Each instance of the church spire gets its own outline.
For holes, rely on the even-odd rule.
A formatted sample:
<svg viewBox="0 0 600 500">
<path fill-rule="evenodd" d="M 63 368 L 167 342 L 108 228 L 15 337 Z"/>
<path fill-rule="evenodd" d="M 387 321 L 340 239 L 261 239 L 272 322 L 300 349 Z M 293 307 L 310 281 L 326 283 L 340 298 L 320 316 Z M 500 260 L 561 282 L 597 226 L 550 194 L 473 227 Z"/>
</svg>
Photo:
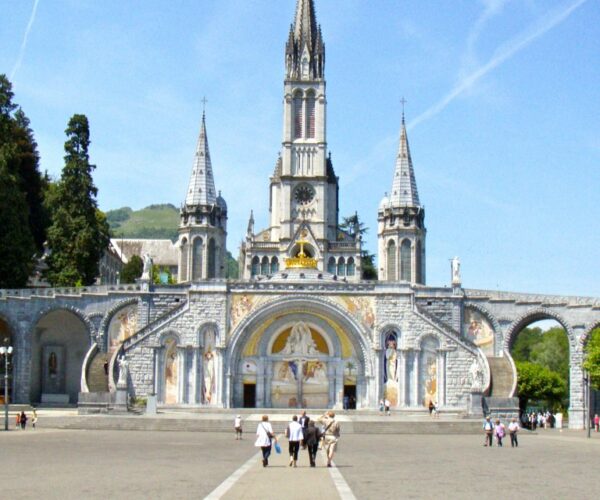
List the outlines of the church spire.
<svg viewBox="0 0 600 500">
<path fill-rule="evenodd" d="M 286 72 L 287 78 L 298 80 L 314 80 L 324 78 L 325 47 L 322 38 L 320 26 L 317 24 L 314 4 L 314 0 L 297 0 L 296 11 L 294 22 L 290 29 L 289 37 L 286 46 Z"/>
<path fill-rule="evenodd" d="M 400 140 L 393 181 L 391 194 L 389 198 L 391 206 L 396 207 L 406 206 L 415 207 L 420 207 L 420 203 L 407 135 L 403 110 Z"/>
<path fill-rule="evenodd" d="M 198 139 L 192 172 L 186 197 L 185 205 L 189 207 L 203 205 L 212 205 L 216 203 L 216 192 L 206 130 L 206 125 L 205 114 L 203 111 L 200 134 Z"/>
</svg>

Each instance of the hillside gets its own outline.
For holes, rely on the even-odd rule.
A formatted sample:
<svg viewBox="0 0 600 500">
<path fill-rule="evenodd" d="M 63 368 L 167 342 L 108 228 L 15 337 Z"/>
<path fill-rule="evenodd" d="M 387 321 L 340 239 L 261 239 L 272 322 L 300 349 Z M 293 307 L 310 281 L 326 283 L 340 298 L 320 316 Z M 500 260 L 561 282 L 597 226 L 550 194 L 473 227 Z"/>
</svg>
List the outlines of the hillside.
<svg viewBox="0 0 600 500">
<path fill-rule="evenodd" d="M 107 219 L 114 237 L 133 238 L 139 238 L 170 239 L 174 241 L 177 239 L 177 230 L 179 222 L 179 212 L 176 207 L 170 204 L 161 204 L 159 205 L 151 205 L 145 208 L 135 211 L 128 207 L 111 210 L 106 213 Z"/>
</svg>

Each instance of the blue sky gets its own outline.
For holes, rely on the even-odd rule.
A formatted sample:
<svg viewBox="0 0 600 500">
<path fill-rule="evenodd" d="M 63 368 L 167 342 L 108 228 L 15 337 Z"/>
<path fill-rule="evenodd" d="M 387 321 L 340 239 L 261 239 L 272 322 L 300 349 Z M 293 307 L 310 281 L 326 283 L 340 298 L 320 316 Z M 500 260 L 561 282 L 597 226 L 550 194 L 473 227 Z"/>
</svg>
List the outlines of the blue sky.
<svg viewBox="0 0 600 500">
<path fill-rule="evenodd" d="M 600 296 L 599 230 L 600 154 L 600 0 L 464 0 L 460 1 L 316 0 L 317 16 L 325 35 L 328 106 L 328 143 L 340 182 L 340 212 L 344 215 L 357 211 L 369 228 L 368 247 L 376 252 L 376 211 L 380 200 L 391 185 L 401 117 L 400 97 L 405 96 L 409 138 L 421 202 L 426 206 L 428 285 L 449 284 L 451 256 L 461 257 L 464 287 L 545 293 Z M 295 8 L 295 0 L 215 0 L 189 1 L 0 0 L 0 72 L 8 74 L 14 84 L 15 100 L 30 118 L 42 157 L 42 168 L 57 177 L 63 165 L 64 128 L 73 113 L 85 113 L 91 122 L 92 153 L 101 209 L 168 203 L 180 205 L 186 192 L 202 110 L 202 96 L 207 96 L 207 126 L 216 183 L 229 205 L 228 249 L 236 256 L 252 208 L 260 228 L 268 223 L 268 183 L 281 143 L 284 46 Z"/>
</svg>

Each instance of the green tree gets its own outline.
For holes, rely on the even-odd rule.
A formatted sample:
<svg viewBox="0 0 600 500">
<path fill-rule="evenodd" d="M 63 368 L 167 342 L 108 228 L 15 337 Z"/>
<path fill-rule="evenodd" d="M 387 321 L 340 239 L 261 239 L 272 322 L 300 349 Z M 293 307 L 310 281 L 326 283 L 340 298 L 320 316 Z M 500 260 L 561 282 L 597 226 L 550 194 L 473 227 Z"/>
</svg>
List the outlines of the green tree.
<svg viewBox="0 0 600 500">
<path fill-rule="evenodd" d="M 0 287 L 12 288 L 25 286 L 33 266 L 35 247 L 29 223 L 29 216 L 30 212 L 20 173 L 19 163 L 20 159 L 18 142 L 16 137 L 18 128 L 13 112 L 17 107 L 12 101 L 14 96 L 11 83 L 4 75 L 0 75 Z"/>
<path fill-rule="evenodd" d="M 352 238 L 356 238 L 357 234 L 362 240 L 361 260 L 362 266 L 362 279 L 369 279 L 367 280 L 377 279 L 378 276 L 376 267 L 374 263 L 375 255 L 370 253 L 365 249 L 366 243 L 363 237 L 369 230 L 359 218 L 357 212 L 349 217 L 343 217 L 342 221 L 339 225 L 339 229 Z"/>
<path fill-rule="evenodd" d="M 547 407 L 554 408 L 561 405 L 567 396 L 568 388 L 565 380 L 560 377 L 560 375 L 536 363 L 517 361 L 516 364 L 518 375 L 518 391 L 519 403 L 521 410 L 525 410 L 529 402 L 544 402 Z"/>
<path fill-rule="evenodd" d="M 68 139 L 65 144 L 65 163 L 60 180 L 51 201 L 52 209 L 52 223 L 48 230 L 48 243 L 50 254 L 47 260 L 48 268 L 46 276 L 50 284 L 61 286 L 89 285 L 93 283 L 98 274 L 98 263 L 109 243 L 109 228 L 105 217 L 99 212 L 96 201 L 97 189 L 93 183 L 92 172 L 96 167 L 89 162 L 90 133 L 88 121 L 85 115 L 76 114 L 70 119 L 66 132 Z"/>
<path fill-rule="evenodd" d="M 33 268 L 33 256 L 35 252 L 35 245 L 28 224 L 28 212 L 24 194 L 20 190 L 18 180 L 8 169 L 2 151 L 0 151 L 0 288 L 19 288 L 25 286 Z"/>
<path fill-rule="evenodd" d="M 136 279 L 141 277 L 143 270 L 143 261 L 141 257 L 137 255 L 133 255 L 129 260 L 123 267 L 121 273 L 121 283 L 134 283 Z"/>
<path fill-rule="evenodd" d="M 232 279 L 238 279 L 239 275 L 239 265 L 237 260 L 233 258 L 233 257 L 229 251 L 227 251 L 226 258 L 227 274 L 227 278 Z"/>
<path fill-rule="evenodd" d="M 600 390 L 600 327 L 593 329 L 585 346 L 586 357 L 583 366 L 586 371 L 590 374 L 592 387 L 596 390 Z"/>
</svg>

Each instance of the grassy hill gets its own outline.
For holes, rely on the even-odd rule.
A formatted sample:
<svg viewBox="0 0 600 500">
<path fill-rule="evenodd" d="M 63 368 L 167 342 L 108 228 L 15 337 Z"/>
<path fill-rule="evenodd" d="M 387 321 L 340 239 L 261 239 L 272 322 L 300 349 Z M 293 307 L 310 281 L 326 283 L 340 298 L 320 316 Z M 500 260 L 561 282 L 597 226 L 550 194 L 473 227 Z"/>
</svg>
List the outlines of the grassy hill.
<svg viewBox="0 0 600 500">
<path fill-rule="evenodd" d="M 128 207 L 111 210 L 106 213 L 107 219 L 114 237 L 135 238 L 172 239 L 174 242 L 177 238 L 177 230 L 179 223 L 179 211 L 174 205 L 168 204 L 163 204 L 159 205 L 151 205 L 145 208 L 135 211 Z"/>
</svg>

